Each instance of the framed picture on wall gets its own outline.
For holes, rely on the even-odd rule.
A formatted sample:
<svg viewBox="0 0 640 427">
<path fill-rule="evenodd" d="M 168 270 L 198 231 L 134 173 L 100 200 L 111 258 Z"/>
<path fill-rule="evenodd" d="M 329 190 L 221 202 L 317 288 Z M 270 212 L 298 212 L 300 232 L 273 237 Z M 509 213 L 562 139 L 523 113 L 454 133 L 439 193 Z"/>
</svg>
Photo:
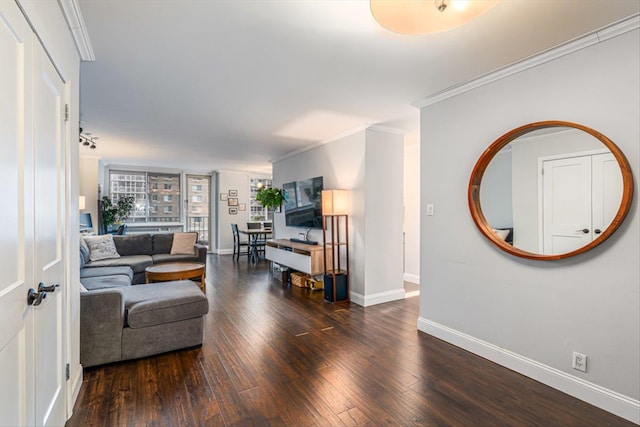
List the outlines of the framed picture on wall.
<svg viewBox="0 0 640 427">
<path fill-rule="evenodd" d="M 237 190 L 229 190 L 228 195 L 230 197 L 237 197 L 238 195 L 238 194 Z"/>
<path fill-rule="evenodd" d="M 229 210 L 229 214 L 232 215 L 237 215 L 238 211 L 238 208 L 236 207 L 230 207 Z"/>
<path fill-rule="evenodd" d="M 228 198 L 228 206 L 238 206 L 238 198 Z"/>
<path fill-rule="evenodd" d="M 239 203 L 238 207 L 239 211 L 246 211 L 246 203 Z"/>
<path fill-rule="evenodd" d="M 227 201 L 228 197 L 229 196 L 225 193 L 220 193 L 220 201 Z"/>
</svg>

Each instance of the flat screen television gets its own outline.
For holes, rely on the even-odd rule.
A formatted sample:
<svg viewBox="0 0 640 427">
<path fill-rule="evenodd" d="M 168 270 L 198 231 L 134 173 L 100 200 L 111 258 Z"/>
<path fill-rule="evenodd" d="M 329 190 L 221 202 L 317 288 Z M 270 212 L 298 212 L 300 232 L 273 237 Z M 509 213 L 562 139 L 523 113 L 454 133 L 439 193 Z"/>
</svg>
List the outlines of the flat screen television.
<svg viewBox="0 0 640 427">
<path fill-rule="evenodd" d="M 80 232 L 84 232 L 91 231 L 93 230 L 93 226 L 92 222 L 91 215 L 90 213 L 80 213 L 79 216 L 79 224 Z"/>
<path fill-rule="evenodd" d="M 284 203 L 285 219 L 286 225 L 293 227 L 316 228 L 322 229 L 322 214 L 321 193 L 323 189 L 323 177 L 317 177 L 288 183 L 283 185 L 285 199 Z"/>
</svg>

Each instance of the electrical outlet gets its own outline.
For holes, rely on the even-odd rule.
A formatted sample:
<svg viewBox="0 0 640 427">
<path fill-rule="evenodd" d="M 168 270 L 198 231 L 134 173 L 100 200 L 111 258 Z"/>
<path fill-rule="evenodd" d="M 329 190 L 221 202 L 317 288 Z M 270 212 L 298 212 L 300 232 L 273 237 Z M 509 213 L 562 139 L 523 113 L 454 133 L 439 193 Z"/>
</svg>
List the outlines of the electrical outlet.
<svg viewBox="0 0 640 427">
<path fill-rule="evenodd" d="M 427 204 L 426 209 L 427 213 L 425 213 L 429 216 L 433 216 L 434 214 L 434 205 L 432 204 Z"/>
<path fill-rule="evenodd" d="M 583 372 L 587 372 L 587 361 L 588 357 L 586 355 L 575 352 L 573 352 L 573 360 L 572 365 L 573 369 L 575 369 Z"/>
</svg>

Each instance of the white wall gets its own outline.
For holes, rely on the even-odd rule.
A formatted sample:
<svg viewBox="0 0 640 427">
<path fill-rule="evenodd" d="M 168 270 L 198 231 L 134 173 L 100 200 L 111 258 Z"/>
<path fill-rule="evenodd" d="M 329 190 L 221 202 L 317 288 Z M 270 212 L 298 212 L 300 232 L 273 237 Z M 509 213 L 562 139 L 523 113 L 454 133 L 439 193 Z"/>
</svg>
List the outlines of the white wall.
<svg viewBox="0 0 640 427">
<path fill-rule="evenodd" d="M 345 189 L 350 191 L 351 205 L 349 219 L 349 240 L 351 301 L 366 306 L 404 297 L 402 286 L 402 183 L 403 136 L 367 129 L 352 134 L 293 156 L 275 162 L 273 166 L 274 186 L 280 186 L 284 183 L 323 175 L 324 189 Z M 286 227 L 283 213 L 275 215 L 275 238 L 297 237 L 300 228 Z M 310 239 L 322 242 L 322 230 L 311 230 Z"/>
<path fill-rule="evenodd" d="M 405 235 L 404 254 L 404 280 L 408 282 L 419 284 L 420 280 L 420 154 L 419 133 L 414 134 L 410 134 L 405 137 L 404 156 L 404 181 L 403 185 L 404 199 L 404 231 Z"/>
<path fill-rule="evenodd" d="M 99 182 L 100 160 L 96 157 L 82 156 L 79 160 L 79 194 L 85 197 L 85 208 L 82 212 L 91 214 L 91 216 L 95 232 L 98 232 L 98 188 Z"/>
<path fill-rule="evenodd" d="M 217 194 L 213 203 L 216 208 L 216 222 L 217 233 L 213 250 L 217 254 L 233 254 L 233 236 L 231 228 L 231 223 L 236 223 L 240 229 L 246 228 L 246 224 L 249 218 L 249 200 L 250 178 L 249 174 L 245 172 L 227 171 L 219 171 L 215 173 L 216 179 Z M 229 190 L 237 190 L 238 198 L 238 203 L 245 203 L 247 211 L 238 211 L 236 215 L 229 214 L 229 210 L 228 201 L 220 201 L 219 193 L 225 193 L 228 195 Z"/>
<path fill-rule="evenodd" d="M 482 177 L 482 184 L 480 188 L 480 196 L 482 211 L 488 223 L 494 228 L 506 228 L 513 227 L 512 192 L 512 151 L 503 149 L 492 159 Z"/>
<path fill-rule="evenodd" d="M 637 180 L 640 163 L 640 61 L 639 30 L 629 32 L 421 109 L 422 212 L 427 202 L 436 204 L 436 216 L 423 217 L 421 256 L 421 294 L 419 328 L 469 349 L 626 417 L 637 417 L 640 394 L 640 232 L 637 194 L 624 224 L 609 240 L 587 253 L 563 260 L 549 262 L 531 261 L 512 256 L 492 246 L 476 228 L 470 216 L 466 198 L 469 176 L 475 162 L 489 144 L 505 132 L 527 123 L 544 120 L 566 120 L 592 127 L 612 139 L 626 155 Z M 573 350 L 589 356 L 588 373 L 582 373 L 570 367 Z"/>
</svg>

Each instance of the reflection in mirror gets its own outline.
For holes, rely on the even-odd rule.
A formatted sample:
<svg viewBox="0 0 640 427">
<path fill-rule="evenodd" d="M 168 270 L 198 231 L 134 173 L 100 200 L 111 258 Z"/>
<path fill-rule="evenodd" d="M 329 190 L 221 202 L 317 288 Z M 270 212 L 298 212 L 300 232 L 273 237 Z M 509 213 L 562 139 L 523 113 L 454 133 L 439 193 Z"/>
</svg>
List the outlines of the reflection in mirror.
<svg viewBox="0 0 640 427">
<path fill-rule="evenodd" d="M 582 252 L 598 244 L 612 233 L 625 216 L 631 203 L 632 185 L 628 163 L 617 147 L 605 137 L 590 129 L 564 122 L 543 122 L 545 126 L 534 126 L 528 131 L 523 127 L 502 137 L 487 150 L 476 166 L 470 185 L 470 205 L 474 219 L 483 233 L 503 249 L 516 255 L 534 259 L 556 259 Z"/>
</svg>

